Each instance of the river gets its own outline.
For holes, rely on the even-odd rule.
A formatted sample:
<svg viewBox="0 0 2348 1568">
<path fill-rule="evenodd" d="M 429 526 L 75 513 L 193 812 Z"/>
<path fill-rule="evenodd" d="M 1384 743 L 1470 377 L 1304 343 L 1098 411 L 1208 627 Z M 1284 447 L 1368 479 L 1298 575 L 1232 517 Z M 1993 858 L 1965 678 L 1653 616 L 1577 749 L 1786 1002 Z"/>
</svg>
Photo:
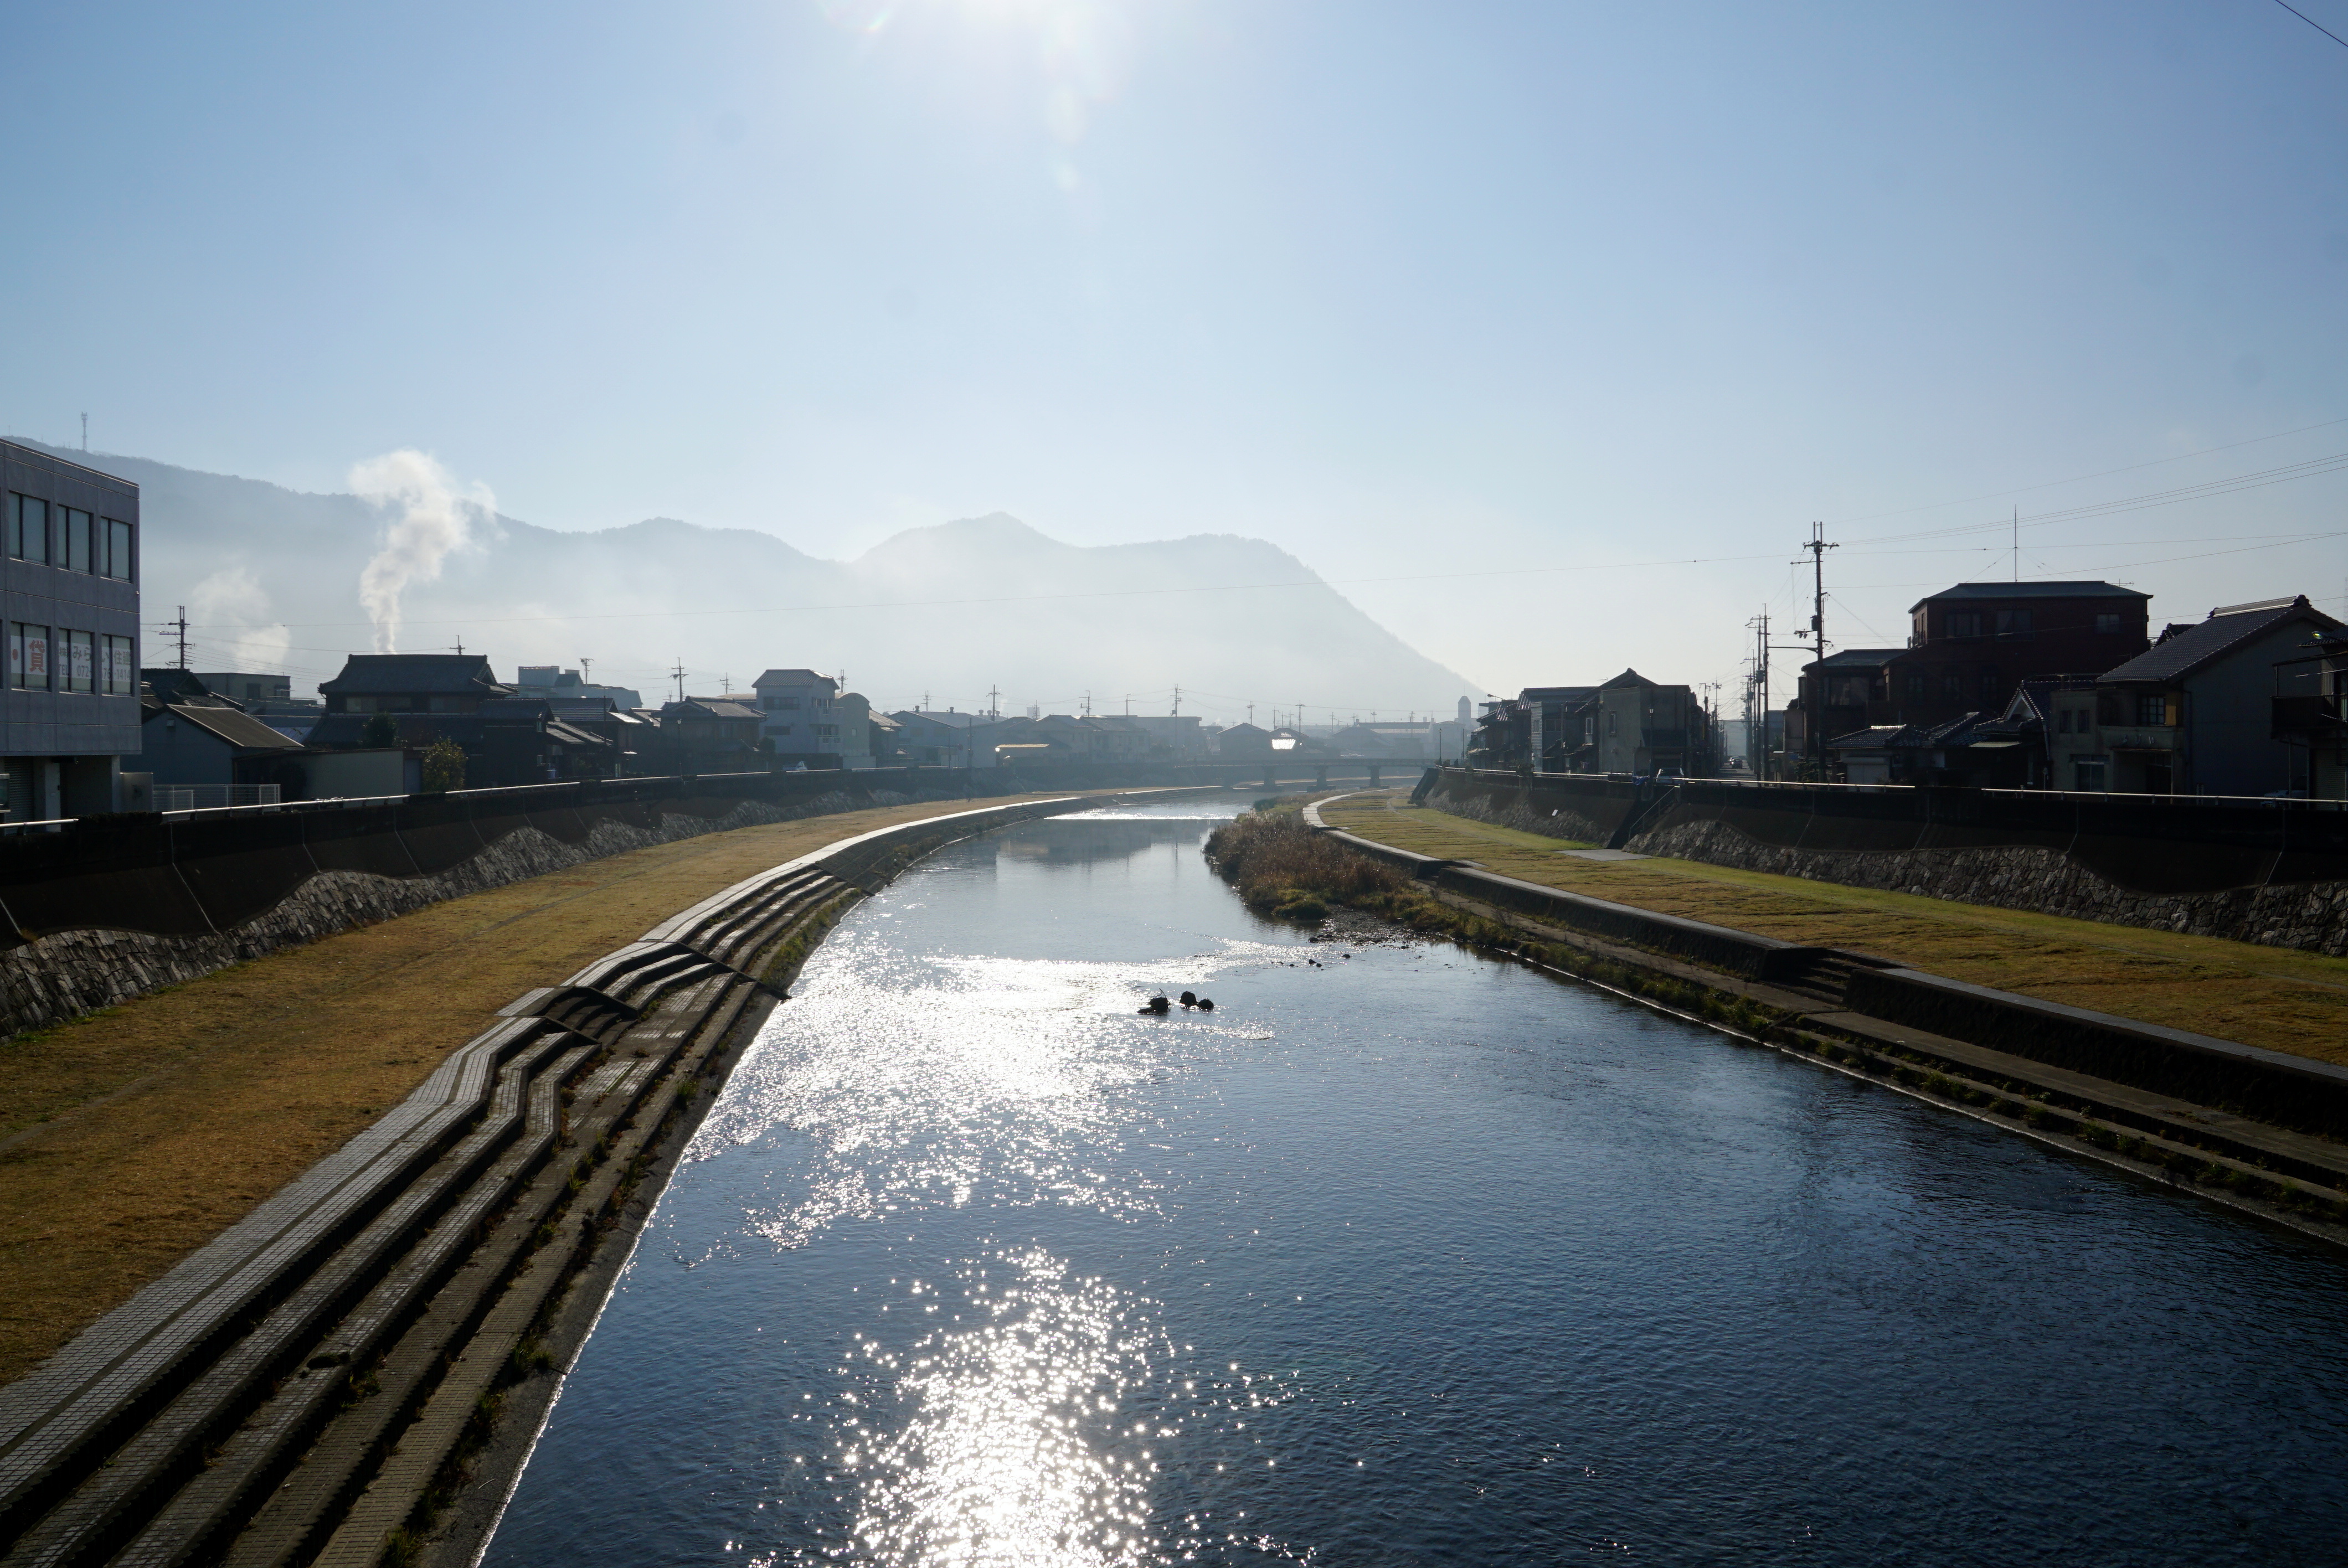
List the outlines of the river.
<svg viewBox="0 0 2348 1568">
<path fill-rule="evenodd" d="M 1221 806 L 1192 804 L 1064 816 L 949 847 L 855 910 L 821 948 L 737 1069 L 669 1188 L 559 1401 L 488 1553 L 489 1563 L 995 1564 L 1529 1563 L 1601 1556 L 1678 1563 L 2337 1563 L 2348 1540 L 2348 1259 L 2321 1245 L 1830 1072 L 1440 942 L 1319 942 L 1248 916 L 1199 853 Z M 1136 1013 L 1151 992 L 1207 994 L 1213 1012 Z"/>
</svg>

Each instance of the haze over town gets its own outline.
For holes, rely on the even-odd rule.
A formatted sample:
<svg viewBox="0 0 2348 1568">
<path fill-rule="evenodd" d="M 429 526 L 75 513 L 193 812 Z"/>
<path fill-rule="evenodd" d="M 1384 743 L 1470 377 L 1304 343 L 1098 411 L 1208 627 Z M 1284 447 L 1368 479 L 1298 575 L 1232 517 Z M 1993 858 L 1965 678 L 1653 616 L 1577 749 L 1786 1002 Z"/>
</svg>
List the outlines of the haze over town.
<svg viewBox="0 0 2348 1568">
<path fill-rule="evenodd" d="M 830 4 L 351 8 L 20 7 L 0 108 L 21 201 L 57 239 L 0 261 L 18 301 L 0 429 L 63 448 L 135 458 L 329 494 L 362 488 L 395 453 L 428 454 L 452 489 L 534 529 L 594 534 L 657 518 L 768 534 L 808 558 L 848 562 L 905 530 L 1003 514 L 1072 547 L 1231 536 L 1263 540 L 1282 584 L 1321 579 L 1447 674 L 1292 689 L 1185 662 L 1182 621 L 1272 630 L 1326 607 L 1325 589 L 1241 584 L 1220 557 L 1135 614 L 1102 618 L 1100 641 L 1020 681 L 1039 702 L 1199 687 L 1237 720 L 1251 698 L 1398 711 L 1636 665 L 1658 679 L 1735 685 L 1756 610 L 1807 620 L 1789 564 L 1814 518 L 1829 528 L 1829 634 L 1838 645 L 1896 645 L 1912 600 L 1963 578 L 2106 578 L 2154 594 L 2153 624 L 2283 592 L 2342 609 L 2340 518 L 2348 53 L 2280 5 L 1627 8 L 834 0 Z M 704 682 L 760 659 L 890 674 L 885 702 L 976 702 L 1002 671 L 883 671 L 860 650 L 942 607 L 808 613 L 822 599 L 778 579 L 767 620 L 711 616 L 701 586 L 637 583 L 639 621 L 494 630 L 463 589 L 492 528 L 407 587 L 411 646 L 467 645 L 598 668 L 648 689 L 678 660 Z M 151 623 L 184 600 L 223 654 L 271 622 L 304 686 L 377 642 L 355 573 L 327 584 L 263 528 L 224 540 L 188 519 L 205 547 L 145 585 Z M 956 610 L 973 641 L 1052 613 L 994 580 Z M 350 509 L 337 563 L 382 550 L 397 510 Z M 104 58 L 110 86 L 101 115 L 66 61 Z"/>
</svg>

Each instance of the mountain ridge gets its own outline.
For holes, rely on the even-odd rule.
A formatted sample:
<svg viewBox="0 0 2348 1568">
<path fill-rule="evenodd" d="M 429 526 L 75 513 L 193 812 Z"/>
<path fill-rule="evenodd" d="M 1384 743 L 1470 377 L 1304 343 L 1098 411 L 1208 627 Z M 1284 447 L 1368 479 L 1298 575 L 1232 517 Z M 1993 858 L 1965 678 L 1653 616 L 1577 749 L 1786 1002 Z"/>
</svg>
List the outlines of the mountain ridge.
<svg viewBox="0 0 2348 1568">
<path fill-rule="evenodd" d="M 1407 646 L 1272 541 L 1220 531 L 1092 547 L 1056 539 L 1008 513 L 996 511 L 902 529 L 847 560 L 819 557 L 757 527 L 715 527 L 662 516 L 594 531 L 555 529 L 500 514 L 404 592 L 397 647 L 417 652 L 458 646 L 487 652 L 495 667 L 593 660 L 594 677 L 655 694 L 680 661 L 695 693 L 742 683 L 767 666 L 846 669 L 851 683 L 886 709 L 929 700 L 969 707 L 998 689 L 1007 707 L 1097 705 L 1161 712 L 1179 686 L 1184 709 L 1226 722 L 1307 703 L 1309 719 L 1442 712 L 1478 687 Z M 286 670 L 301 692 L 340 667 L 340 654 L 376 646 L 357 595 L 358 579 L 393 518 L 354 494 L 314 492 L 114 454 L 85 454 L 26 440 L 24 444 L 141 484 L 143 596 L 150 627 L 186 603 L 194 667 Z M 161 663 L 151 630 L 146 663 Z"/>
</svg>

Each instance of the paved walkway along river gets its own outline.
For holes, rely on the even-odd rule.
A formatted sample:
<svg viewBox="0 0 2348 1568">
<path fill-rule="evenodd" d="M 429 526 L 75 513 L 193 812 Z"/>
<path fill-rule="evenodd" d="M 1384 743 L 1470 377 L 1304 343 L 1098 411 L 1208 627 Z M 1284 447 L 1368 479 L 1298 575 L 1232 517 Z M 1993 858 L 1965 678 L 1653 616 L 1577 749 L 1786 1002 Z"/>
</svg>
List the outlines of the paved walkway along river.
<svg viewBox="0 0 2348 1568">
<path fill-rule="evenodd" d="M 2332 1563 L 2348 1532 L 2348 1260 L 2333 1250 L 1813 1067 L 1443 944 L 1319 942 L 1248 917 L 1199 855 L 1216 806 L 1173 804 L 1041 821 L 944 850 L 857 910 L 822 948 L 732 1079 L 575 1369 L 489 1553 L 489 1563 L 1519 1563 L 1601 1554 L 1677 1563 Z M 1208 994 L 1214 1011 L 1138 1016 L 1147 996 Z"/>
</svg>

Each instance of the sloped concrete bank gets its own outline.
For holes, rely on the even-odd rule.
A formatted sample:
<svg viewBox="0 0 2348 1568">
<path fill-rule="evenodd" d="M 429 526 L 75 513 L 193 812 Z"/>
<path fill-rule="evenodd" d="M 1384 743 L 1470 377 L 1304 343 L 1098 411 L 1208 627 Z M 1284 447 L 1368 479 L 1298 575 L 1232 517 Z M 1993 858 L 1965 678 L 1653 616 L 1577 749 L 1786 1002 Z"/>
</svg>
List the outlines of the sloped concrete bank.
<svg viewBox="0 0 2348 1568">
<path fill-rule="evenodd" d="M 851 836 L 736 884 L 559 983 L 520 996 L 401 1104 L 0 1395 L 0 1563 L 347 1563 L 469 1558 L 487 1531 L 555 1381 L 585 1334 L 682 1143 L 814 945 L 850 905 L 939 845 L 976 833 L 1120 798 L 1076 795 L 961 812 Z M 516 1388 L 514 1420 L 499 1422 L 499 1407 Z"/>
<path fill-rule="evenodd" d="M 1578 895 L 1401 849 L 1330 827 L 1310 805 L 1303 817 L 1313 829 L 1404 873 L 1446 905 L 1524 938 L 1518 955 L 1697 1022 L 2208 1196 L 2342 1245 L 2348 1245 L 2348 1068 L 1947 979 L 1860 954 L 1802 945 Z"/>
</svg>

